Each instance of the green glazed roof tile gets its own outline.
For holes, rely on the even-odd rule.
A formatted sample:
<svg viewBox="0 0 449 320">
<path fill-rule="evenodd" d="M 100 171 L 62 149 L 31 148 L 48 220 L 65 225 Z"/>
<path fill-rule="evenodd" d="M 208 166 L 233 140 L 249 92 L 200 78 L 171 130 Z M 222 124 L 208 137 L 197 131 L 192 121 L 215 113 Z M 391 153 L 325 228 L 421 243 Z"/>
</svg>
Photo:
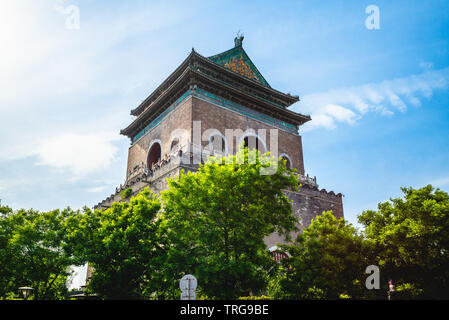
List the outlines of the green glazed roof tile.
<svg viewBox="0 0 449 320">
<path fill-rule="evenodd" d="M 268 83 L 258 70 L 245 51 L 242 46 L 243 36 L 235 39 L 235 47 L 222 53 L 209 57 L 207 58 L 213 62 L 223 66 L 246 77 L 258 82 L 268 87 L 271 87 Z"/>
</svg>

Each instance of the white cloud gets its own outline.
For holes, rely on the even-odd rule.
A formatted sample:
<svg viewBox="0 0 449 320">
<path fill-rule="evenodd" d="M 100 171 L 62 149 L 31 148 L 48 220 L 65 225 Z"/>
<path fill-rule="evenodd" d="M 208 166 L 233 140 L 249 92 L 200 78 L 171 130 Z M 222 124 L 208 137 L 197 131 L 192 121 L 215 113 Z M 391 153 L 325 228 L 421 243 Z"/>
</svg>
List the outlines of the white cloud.
<svg viewBox="0 0 449 320">
<path fill-rule="evenodd" d="M 83 175 L 98 170 L 105 169 L 109 166 L 117 152 L 118 148 L 112 142 L 117 139 L 117 134 L 88 134 L 84 135 L 76 134 L 65 134 L 45 141 L 38 145 L 34 152 L 39 158 L 37 165 L 43 165 L 65 170 L 70 170 L 76 175 Z"/>
<path fill-rule="evenodd" d="M 25 0 L 0 1 L 0 38 L 3 42 L 0 54 L 0 165 L 6 167 L 8 161 L 38 156 L 37 164 L 70 171 L 79 175 L 103 169 L 110 164 L 117 151 L 114 141 L 125 138 L 119 135 L 119 130 L 131 122 L 129 111 L 140 102 L 133 94 L 140 90 L 146 92 L 151 89 L 150 83 L 160 78 L 167 72 L 163 63 L 152 63 L 158 56 L 171 57 L 174 51 L 166 45 L 165 52 L 157 46 L 165 39 L 158 31 L 182 22 L 183 13 L 192 9 L 181 4 L 178 10 L 172 10 L 172 3 L 154 3 L 144 6 L 140 10 L 124 5 L 118 8 L 106 5 L 95 10 L 101 10 L 100 14 L 87 4 L 79 3 L 81 15 L 81 28 L 77 30 L 67 30 L 65 23 L 67 16 L 62 9 L 70 5 L 70 1 L 54 0 L 29 1 Z M 137 37 L 146 34 L 152 41 L 134 41 Z M 100 131 L 111 131 L 111 134 L 101 135 Z M 76 176 L 65 180 L 77 180 Z M 152 62 L 151 69 L 145 67 Z"/>
<path fill-rule="evenodd" d="M 323 92 L 306 95 L 302 97 L 302 101 L 292 108 L 295 111 L 305 114 L 311 115 L 312 120 L 301 128 L 306 131 L 321 127 L 329 129 L 334 129 L 338 123 L 344 123 L 353 124 L 365 114 L 369 112 L 377 112 L 386 116 L 392 116 L 396 111 L 403 112 L 407 111 L 407 105 L 420 106 L 423 98 L 429 99 L 435 90 L 447 89 L 449 85 L 449 68 L 439 70 L 429 71 L 420 74 L 402 78 L 364 85 L 345 88 L 333 89 Z"/>
<path fill-rule="evenodd" d="M 349 124 L 353 124 L 356 120 L 358 117 L 353 111 L 339 105 L 329 104 L 330 105 L 326 105 L 323 109 L 323 113 L 333 117 L 336 120 L 340 122 L 346 122 Z"/>
</svg>

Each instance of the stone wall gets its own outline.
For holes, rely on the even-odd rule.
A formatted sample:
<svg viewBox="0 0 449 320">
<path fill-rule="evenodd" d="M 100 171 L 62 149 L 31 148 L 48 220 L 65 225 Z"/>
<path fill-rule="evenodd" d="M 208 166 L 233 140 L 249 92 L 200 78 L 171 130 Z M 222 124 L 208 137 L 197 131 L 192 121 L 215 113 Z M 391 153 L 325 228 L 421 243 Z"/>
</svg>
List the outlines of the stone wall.
<svg viewBox="0 0 449 320">
<path fill-rule="evenodd" d="M 284 191 L 284 193 L 288 198 L 288 199 L 293 201 L 292 206 L 292 211 L 295 216 L 300 218 L 299 228 L 300 232 L 309 226 L 311 222 L 316 216 L 320 215 L 325 211 L 332 210 L 333 214 L 338 218 L 344 217 L 342 199 L 343 195 L 340 193 L 336 194 L 332 191 L 329 192 L 324 189 L 319 190 L 317 187 L 311 187 L 305 184 L 299 188 L 299 190 L 295 192 L 291 191 Z M 264 240 L 269 248 L 279 243 L 285 243 L 284 238 L 276 233 L 274 233 Z M 296 233 L 292 233 L 293 241 L 298 233 L 297 231 Z"/>
</svg>

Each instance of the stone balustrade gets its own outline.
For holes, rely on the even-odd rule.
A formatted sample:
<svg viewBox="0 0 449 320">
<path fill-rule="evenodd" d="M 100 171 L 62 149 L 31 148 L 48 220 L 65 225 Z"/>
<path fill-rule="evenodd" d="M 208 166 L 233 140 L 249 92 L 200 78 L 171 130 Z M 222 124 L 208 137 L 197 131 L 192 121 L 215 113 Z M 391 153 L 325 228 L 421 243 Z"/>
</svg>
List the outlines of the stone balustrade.
<svg viewBox="0 0 449 320">
<path fill-rule="evenodd" d="M 313 178 L 307 174 L 306 175 L 298 174 L 297 175 L 298 179 L 301 184 L 304 184 L 309 185 L 309 186 L 318 188 L 317 180 L 315 175 Z"/>
<path fill-rule="evenodd" d="M 204 147 L 196 144 L 191 143 L 186 145 L 178 145 L 169 153 L 165 154 L 155 163 L 149 169 L 143 161 L 132 168 L 128 173 L 128 178 L 125 183 L 116 188 L 115 193 L 111 195 L 101 202 L 97 204 L 94 208 L 100 208 L 109 207 L 111 203 L 121 200 L 118 197 L 121 192 L 126 189 L 135 186 L 134 189 L 144 183 L 150 184 L 155 181 L 166 175 L 171 171 L 179 167 L 196 172 L 199 164 L 206 161 L 208 156 L 224 156 L 224 153 L 214 150 L 209 146 Z M 312 177 L 308 175 L 296 174 L 299 183 L 312 189 L 318 189 L 316 177 Z"/>
</svg>

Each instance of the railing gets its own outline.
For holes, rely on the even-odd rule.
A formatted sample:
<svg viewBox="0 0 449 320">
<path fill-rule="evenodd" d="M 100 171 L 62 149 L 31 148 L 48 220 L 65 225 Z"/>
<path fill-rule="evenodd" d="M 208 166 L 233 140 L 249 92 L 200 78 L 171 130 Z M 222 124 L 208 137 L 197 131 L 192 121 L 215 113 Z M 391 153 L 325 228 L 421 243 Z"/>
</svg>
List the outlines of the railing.
<svg viewBox="0 0 449 320">
<path fill-rule="evenodd" d="M 307 174 L 306 175 L 298 174 L 297 175 L 298 179 L 300 183 L 306 184 L 310 186 L 318 188 L 317 180 L 315 175 L 313 178 Z"/>
<path fill-rule="evenodd" d="M 181 164 L 186 168 L 190 168 L 194 169 L 196 165 L 205 162 L 208 156 L 225 156 L 224 153 L 213 149 L 210 145 L 204 147 L 197 144 L 190 143 L 186 145 L 181 145 L 179 144 L 172 149 L 170 153 L 165 154 L 149 169 L 144 162 L 141 162 L 128 171 L 128 177 L 124 185 L 121 184 L 120 186 L 116 188 L 115 193 L 108 197 L 97 205 L 96 207 L 102 206 L 104 202 L 113 199 L 116 195 L 140 181 L 151 182 L 156 180 Z M 294 174 L 297 176 L 299 183 L 308 185 L 314 188 L 318 188 L 316 177 L 312 177 L 308 175 Z"/>
<path fill-rule="evenodd" d="M 162 176 L 182 163 L 187 166 L 197 165 L 206 161 L 208 156 L 225 156 L 224 152 L 220 152 L 213 149 L 211 145 L 205 146 L 191 143 L 184 145 L 178 145 L 168 153 L 164 154 L 157 162 L 152 164 L 151 168 L 148 168 L 143 161 L 137 165 L 131 170 L 129 170 L 127 182 L 143 175 L 148 181 L 155 180 Z M 300 183 L 314 187 L 318 187 L 316 177 L 312 177 L 308 175 L 296 174 L 297 177 Z M 122 189 L 125 187 L 121 186 L 117 189 Z"/>
</svg>

